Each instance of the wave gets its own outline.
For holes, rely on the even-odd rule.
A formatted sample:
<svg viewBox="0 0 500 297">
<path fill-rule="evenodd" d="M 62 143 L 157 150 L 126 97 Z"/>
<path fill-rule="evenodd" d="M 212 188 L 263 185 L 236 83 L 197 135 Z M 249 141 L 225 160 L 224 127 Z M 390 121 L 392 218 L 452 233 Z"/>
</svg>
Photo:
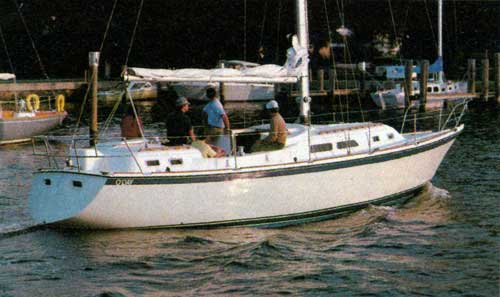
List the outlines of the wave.
<svg viewBox="0 0 500 297">
<path fill-rule="evenodd" d="M 0 240 L 3 239 L 29 233 L 40 230 L 46 228 L 45 225 L 33 225 L 27 224 L 13 223 L 15 224 L 4 225 L 0 225 Z"/>
</svg>

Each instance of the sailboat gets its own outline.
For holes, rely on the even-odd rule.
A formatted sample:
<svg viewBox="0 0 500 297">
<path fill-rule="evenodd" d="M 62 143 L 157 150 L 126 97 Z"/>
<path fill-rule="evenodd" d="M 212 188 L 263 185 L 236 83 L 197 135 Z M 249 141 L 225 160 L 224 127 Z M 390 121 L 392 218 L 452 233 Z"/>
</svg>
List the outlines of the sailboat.
<svg viewBox="0 0 500 297">
<path fill-rule="evenodd" d="M 434 63 L 429 67 L 429 73 L 433 75 L 427 84 L 427 92 L 429 97 L 426 103 L 426 108 L 432 109 L 444 107 L 445 102 L 452 101 L 462 102 L 472 96 L 468 92 L 468 86 L 466 81 L 456 81 L 444 80 L 443 61 L 442 26 L 442 13 L 443 9 L 442 0 L 438 0 L 438 57 Z M 394 88 L 386 89 L 380 89 L 370 94 L 373 101 L 377 106 L 384 109 L 388 108 L 402 108 L 420 105 L 418 100 L 410 102 L 410 106 L 406 106 L 404 82 L 395 83 Z M 386 66 L 384 71 L 388 79 L 405 79 L 404 70 L 404 66 Z M 419 81 L 412 81 L 412 95 L 420 95 L 420 85 Z M 413 75 L 421 73 L 419 65 L 413 69 Z"/>
<path fill-rule="evenodd" d="M 34 95 L 27 96 L 26 101 L 18 98 L 16 93 L 13 109 L 7 109 L 2 107 L 3 104 L 7 105 L 7 102 L 0 102 L 0 145 L 30 141 L 33 136 L 41 135 L 61 124 L 67 114 L 64 110 L 64 97 L 61 95 L 55 98 L 55 109 L 47 110 L 44 111 L 40 109 L 40 100 L 38 96 Z M 0 80 L 13 80 L 15 84 L 16 75 L 9 73 L 0 73 Z"/>
<path fill-rule="evenodd" d="M 41 168 L 35 172 L 29 197 L 29 211 L 37 223 L 68 228 L 112 229 L 135 228 L 200 228 L 242 226 L 257 226 L 270 227 L 324 220 L 374 204 L 390 204 L 406 200 L 422 190 L 432 178 L 455 139 L 464 129 L 458 122 L 448 127 L 445 122 L 437 131 L 400 133 L 390 126 L 374 122 L 310 125 L 310 104 L 307 49 L 308 39 L 306 0 L 296 0 L 298 37 L 289 51 L 289 67 L 277 67 L 252 75 L 246 74 L 199 76 L 197 81 L 296 83 L 300 86 L 300 116 L 302 123 L 286 124 L 288 135 L 285 147 L 279 150 L 262 152 L 248 151 L 248 140 L 254 137 L 262 138 L 269 134 L 269 123 L 230 131 L 230 147 L 222 157 L 207 158 L 193 145 L 165 146 L 156 138 L 123 139 L 118 141 L 108 140 L 89 147 L 70 146 L 65 166 Z M 134 68 L 133 74 L 165 81 L 185 81 L 167 70 Z"/>
</svg>

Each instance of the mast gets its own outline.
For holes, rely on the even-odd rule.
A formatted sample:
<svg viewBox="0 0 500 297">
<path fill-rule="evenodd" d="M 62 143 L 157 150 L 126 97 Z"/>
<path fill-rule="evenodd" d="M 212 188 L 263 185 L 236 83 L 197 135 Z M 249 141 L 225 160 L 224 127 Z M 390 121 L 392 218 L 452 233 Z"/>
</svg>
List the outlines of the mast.
<svg viewBox="0 0 500 297">
<path fill-rule="evenodd" d="M 438 0 L 438 58 L 443 58 L 443 54 L 442 33 L 443 26 L 442 22 L 443 12 L 443 4 L 442 0 Z M 438 74 L 438 79 L 440 83 L 441 81 L 442 83 L 444 74 L 443 75 L 443 70 L 440 70 Z"/>
<path fill-rule="evenodd" d="M 308 30 L 307 5 L 307 0 L 297 0 L 296 3 L 297 25 L 297 30 L 299 42 L 300 46 L 307 49 L 309 45 Z M 305 123 L 309 123 L 310 103 L 311 99 L 309 89 L 309 74 L 308 67 L 302 67 L 302 71 L 300 81 L 300 97 L 301 101 L 300 106 L 300 115 L 304 120 Z"/>
</svg>

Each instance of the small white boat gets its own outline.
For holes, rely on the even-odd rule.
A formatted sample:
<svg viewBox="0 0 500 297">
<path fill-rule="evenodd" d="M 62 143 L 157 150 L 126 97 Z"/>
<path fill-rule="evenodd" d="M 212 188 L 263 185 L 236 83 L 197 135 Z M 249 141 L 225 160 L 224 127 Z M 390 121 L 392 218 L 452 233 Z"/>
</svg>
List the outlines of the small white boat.
<svg viewBox="0 0 500 297">
<path fill-rule="evenodd" d="M 29 211 L 36 222 L 71 228 L 111 229 L 120 228 L 177 228 L 246 226 L 278 226 L 323 220 L 373 204 L 390 204 L 410 198 L 431 180 L 448 150 L 464 127 L 457 122 L 447 129 L 448 120 L 436 130 L 401 134 L 392 127 L 379 123 L 359 123 L 320 125 L 309 124 L 309 87 L 307 50 L 308 46 L 306 4 L 305 0 L 297 0 L 297 29 L 299 36 L 287 52 L 290 71 L 277 66 L 276 70 L 284 76 L 267 77 L 238 73 L 232 76 L 210 74 L 205 77 L 199 76 L 197 81 L 250 82 L 300 82 L 301 98 L 300 114 L 305 124 L 287 124 L 288 135 L 285 147 L 281 150 L 262 152 L 249 152 L 253 139 L 267 137 L 269 125 L 265 124 L 231 131 L 229 145 L 222 157 L 204 158 L 200 150 L 190 145 L 172 147 L 164 146 L 157 140 L 140 139 L 102 142 L 92 147 L 77 147 L 73 137 L 65 166 L 53 162 L 59 157 L 48 154 L 53 166 L 35 171 L 29 198 Z M 188 81 L 183 75 L 165 70 L 134 69 L 132 74 L 157 80 L 172 81 Z M 461 115 L 456 117 L 450 115 L 447 119 L 460 119 Z"/>
<path fill-rule="evenodd" d="M 467 82 L 444 81 L 444 82 L 429 81 L 427 87 L 427 93 L 429 97 L 426 103 L 426 108 L 433 109 L 440 108 L 451 102 L 461 102 L 465 99 L 470 98 L 470 94 L 467 94 Z M 379 90 L 370 94 L 373 101 L 377 106 L 383 109 L 390 108 L 403 108 L 408 107 L 405 103 L 405 91 L 402 83 L 396 83 L 394 88 L 383 90 Z M 413 81 L 412 83 L 413 91 L 412 89 L 413 95 L 420 95 L 420 83 L 417 81 Z M 419 106 L 419 100 L 410 101 L 411 106 Z M 460 96 L 461 93 L 464 96 Z"/>
<path fill-rule="evenodd" d="M 154 82 L 144 81 L 137 81 L 133 80 L 128 82 L 127 89 L 126 91 L 129 93 L 133 100 L 149 100 L 154 99 L 158 97 L 158 86 Z M 125 96 L 125 91 L 123 83 L 117 84 L 117 86 L 110 90 L 104 90 L 98 92 L 98 98 L 101 103 L 115 103 L 120 100 Z"/>
<path fill-rule="evenodd" d="M 223 85 L 224 100 L 227 102 L 249 102 L 268 101 L 274 98 L 274 85 L 269 83 L 246 83 L 228 82 Z M 220 83 L 212 82 L 177 82 L 170 85 L 176 91 L 179 96 L 183 96 L 193 100 L 202 101 L 209 101 L 206 97 L 206 90 L 209 88 L 214 88 L 218 94 L 221 94 Z M 235 60 L 224 60 L 219 62 L 219 69 L 233 69 L 243 71 L 261 66 L 260 64 L 245 61 Z"/>
</svg>

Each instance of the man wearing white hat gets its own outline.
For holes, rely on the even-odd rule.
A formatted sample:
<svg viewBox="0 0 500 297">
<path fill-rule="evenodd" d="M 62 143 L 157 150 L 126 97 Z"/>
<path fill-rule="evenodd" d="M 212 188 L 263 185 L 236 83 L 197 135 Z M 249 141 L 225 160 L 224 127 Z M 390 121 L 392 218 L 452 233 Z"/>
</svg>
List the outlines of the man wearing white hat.
<svg viewBox="0 0 500 297">
<path fill-rule="evenodd" d="M 255 143 L 251 150 L 252 152 L 267 151 L 277 150 L 281 149 L 285 146 L 287 137 L 286 123 L 282 117 L 279 112 L 279 106 L 276 100 L 270 100 L 266 105 L 266 110 L 270 112 L 270 128 L 269 135 L 264 139 Z"/>
</svg>

